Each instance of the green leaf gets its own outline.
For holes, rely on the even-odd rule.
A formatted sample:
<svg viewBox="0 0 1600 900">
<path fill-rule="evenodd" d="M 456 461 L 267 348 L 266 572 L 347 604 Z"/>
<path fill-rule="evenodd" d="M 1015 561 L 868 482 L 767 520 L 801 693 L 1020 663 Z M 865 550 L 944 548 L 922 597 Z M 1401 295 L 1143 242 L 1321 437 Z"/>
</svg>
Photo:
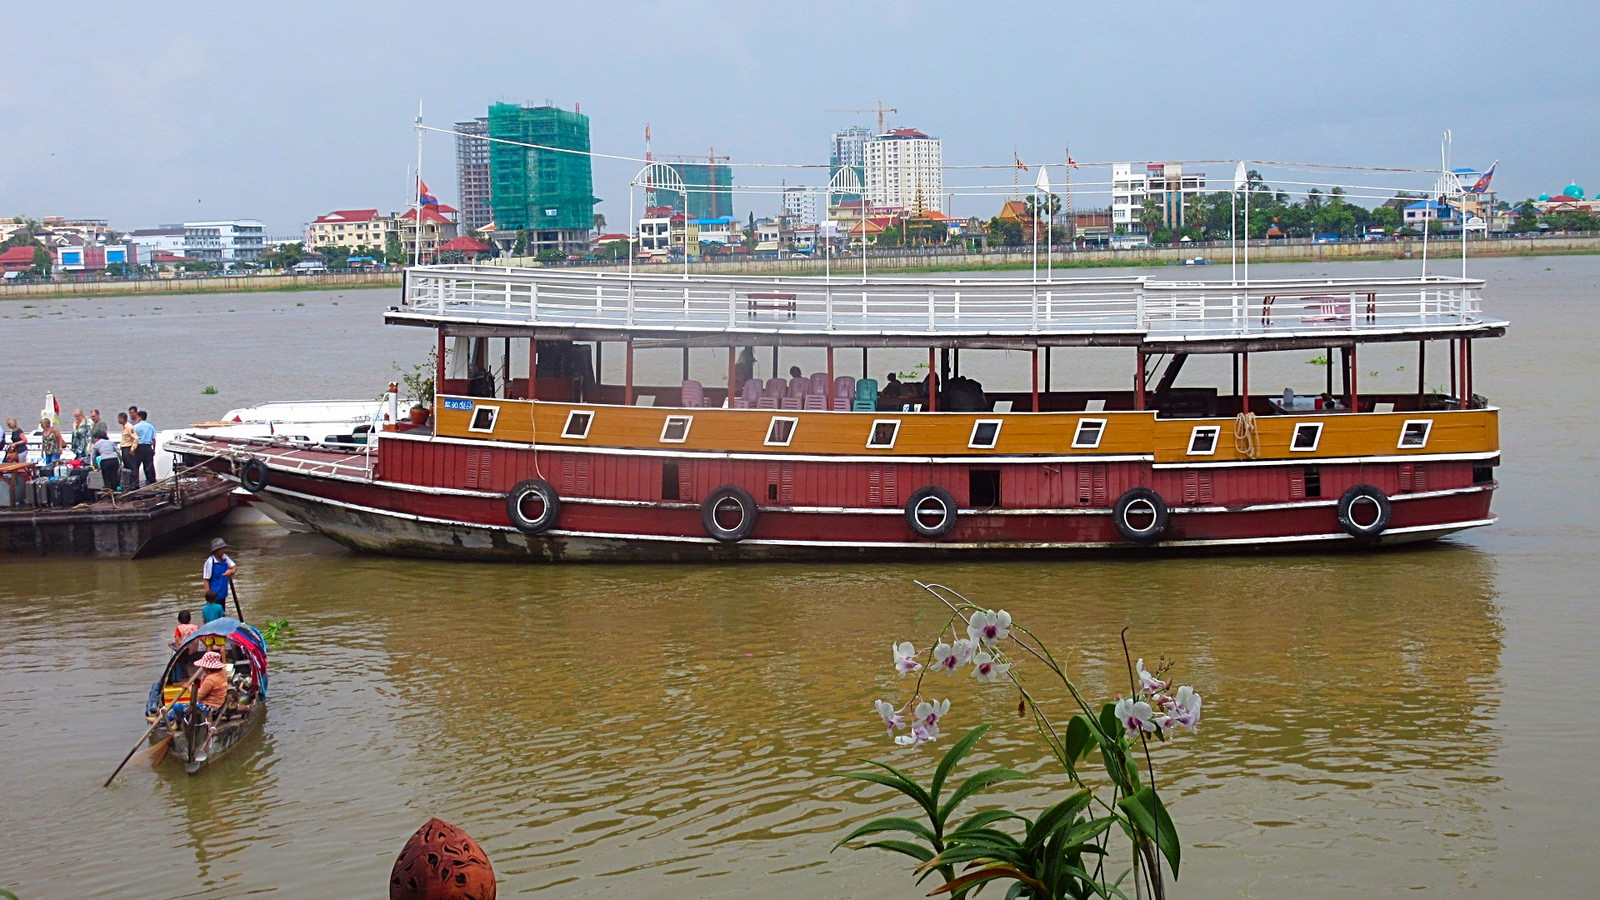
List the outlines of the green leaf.
<svg viewBox="0 0 1600 900">
<path fill-rule="evenodd" d="M 1008 819 L 1027 820 L 1019 814 L 1009 810 L 996 808 L 977 812 L 963 822 L 952 832 L 948 833 L 948 837 L 954 838 L 967 832 L 985 828 L 994 823 Z"/>
<path fill-rule="evenodd" d="M 999 782 L 1027 778 L 1025 774 L 1015 770 L 1004 768 L 992 768 L 975 774 L 965 779 L 940 809 L 938 817 L 941 822 L 947 819 L 964 800 L 991 785 Z"/>
<path fill-rule="evenodd" d="M 888 765 L 874 761 L 866 761 L 885 770 L 890 774 L 874 772 L 841 773 L 840 777 L 852 778 L 893 788 L 909 797 L 926 811 L 931 819 L 936 813 L 936 808 L 926 791 L 899 771 Z"/>
<path fill-rule="evenodd" d="M 835 848 L 862 836 L 894 831 L 902 831 L 922 839 L 932 844 L 936 838 L 927 825 L 904 817 L 883 817 L 860 826 L 836 843 Z"/>
<path fill-rule="evenodd" d="M 1068 722 L 1063 742 L 1063 751 L 1071 762 L 1075 763 L 1085 759 L 1096 746 L 1097 740 L 1093 725 L 1087 716 L 1081 713 L 1074 716 Z"/>
<path fill-rule="evenodd" d="M 933 891 L 930 896 L 941 893 L 958 891 L 999 878 L 1011 878 L 1025 883 L 1042 894 L 1048 895 L 1048 888 L 1035 877 L 1011 865 L 997 865 L 961 876 Z"/>
<path fill-rule="evenodd" d="M 863 845 L 862 849 L 876 848 L 900 853 L 914 858 L 924 863 L 932 859 L 934 855 L 932 849 L 911 842 L 896 840 L 883 840 Z"/>
<path fill-rule="evenodd" d="M 1055 831 L 1070 824 L 1074 816 L 1089 804 L 1091 797 L 1088 790 L 1080 790 L 1045 810 L 1028 830 L 1025 846 L 1031 849 L 1038 847 Z"/>
<path fill-rule="evenodd" d="M 938 764 L 929 788 L 929 793 L 934 800 L 938 800 L 944 783 L 950 772 L 991 726 L 984 724 L 974 728 L 953 745 L 943 756 Z"/>
<path fill-rule="evenodd" d="M 1175 827 L 1163 804 L 1152 788 L 1143 786 L 1136 793 L 1119 801 L 1118 806 L 1123 809 L 1132 823 L 1144 837 L 1154 840 L 1172 868 L 1174 879 L 1178 877 L 1180 849 Z"/>
</svg>

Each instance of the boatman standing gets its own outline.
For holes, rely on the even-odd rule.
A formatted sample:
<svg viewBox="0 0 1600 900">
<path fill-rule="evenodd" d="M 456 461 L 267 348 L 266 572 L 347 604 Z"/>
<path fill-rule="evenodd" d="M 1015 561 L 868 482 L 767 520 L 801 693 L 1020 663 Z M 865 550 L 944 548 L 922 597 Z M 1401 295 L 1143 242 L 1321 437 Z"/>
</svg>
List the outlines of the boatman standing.
<svg viewBox="0 0 1600 900">
<path fill-rule="evenodd" d="M 226 554 L 227 546 L 223 538 L 217 537 L 210 543 L 211 553 L 205 560 L 202 567 L 202 579 L 207 589 L 213 594 L 219 604 L 225 604 L 229 591 L 232 576 L 237 572 L 237 564 Z"/>
</svg>

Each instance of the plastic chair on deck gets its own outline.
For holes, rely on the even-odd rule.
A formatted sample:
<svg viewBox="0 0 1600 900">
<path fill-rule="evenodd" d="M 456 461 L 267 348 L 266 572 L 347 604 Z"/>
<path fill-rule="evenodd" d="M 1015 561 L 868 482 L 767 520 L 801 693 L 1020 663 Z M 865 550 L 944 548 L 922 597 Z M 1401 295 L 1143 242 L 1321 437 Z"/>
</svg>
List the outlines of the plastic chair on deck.
<svg viewBox="0 0 1600 900">
<path fill-rule="evenodd" d="M 777 409 L 779 402 L 777 398 L 766 396 L 759 398 L 756 404 L 756 408 L 761 409 Z"/>
<path fill-rule="evenodd" d="M 788 388 L 788 382 L 784 379 L 775 377 L 768 380 L 765 385 L 763 396 L 776 399 L 780 399 L 786 395 Z"/>
<path fill-rule="evenodd" d="M 807 391 L 808 394 L 817 394 L 826 397 L 829 393 L 829 386 L 828 377 L 825 372 L 819 372 L 811 375 L 809 379 L 809 383 Z"/>
<path fill-rule="evenodd" d="M 865 378 L 857 382 L 854 406 L 854 411 L 877 411 L 878 384 L 875 379 Z"/>
<path fill-rule="evenodd" d="M 826 411 L 828 407 L 828 398 L 824 394 L 816 393 L 807 393 L 804 398 L 803 409 L 810 410 Z"/>
<path fill-rule="evenodd" d="M 748 406 L 753 407 L 762 395 L 763 383 L 760 379 L 751 378 L 744 383 L 741 393 L 742 398 L 746 401 Z"/>
<path fill-rule="evenodd" d="M 681 407 L 703 407 L 705 400 L 703 390 L 703 386 L 700 382 L 692 380 L 684 380 L 682 386 Z"/>
<path fill-rule="evenodd" d="M 781 408 L 785 410 L 801 410 L 804 396 L 787 396 L 781 399 Z"/>
<path fill-rule="evenodd" d="M 810 392 L 811 383 L 810 380 L 804 377 L 794 377 L 789 380 L 787 392 L 788 396 L 803 397 Z"/>
</svg>

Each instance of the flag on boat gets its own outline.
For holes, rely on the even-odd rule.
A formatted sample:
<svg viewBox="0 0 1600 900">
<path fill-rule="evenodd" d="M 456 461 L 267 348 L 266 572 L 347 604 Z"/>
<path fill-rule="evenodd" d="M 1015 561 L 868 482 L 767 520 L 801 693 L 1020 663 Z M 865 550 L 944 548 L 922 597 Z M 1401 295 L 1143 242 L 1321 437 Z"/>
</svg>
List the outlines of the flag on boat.
<svg viewBox="0 0 1600 900">
<path fill-rule="evenodd" d="M 1067 162 L 1068 166 L 1072 169 L 1079 169 L 1080 167 L 1074 158 L 1069 155 L 1067 157 Z"/>
<path fill-rule="evenodd" d="M 1247 184 L 1248 178 L 1247 171 L 1243 162 L 1239 161 L 1236 167 L 1234 178 L 1233 190 L 1236 192 L 1243 190 Z"/>
<path fill-rule="evenodd" d="M 1040 165 L 1035 186 L 1036 190 L 1048 194 L 1051 190 L 1051 186 L 1047 172 L 1047 166 Z"/>
<path fill-rule="evenodd" d="M 1480 177 L 1474 184 L 1470 190 L 1470 193 L 1479 194 L 1486 192 L 1489 188 L 1495 169 L 1499 163 L 1497 159 Z"/>
<path fill-rule="evenodd" d="M 436 208 L 440 205 L 437 197 L 432 194 L 425 182 L 418 178 L 418 197 L 419 203 L 423 206 Z"/>
</svg>

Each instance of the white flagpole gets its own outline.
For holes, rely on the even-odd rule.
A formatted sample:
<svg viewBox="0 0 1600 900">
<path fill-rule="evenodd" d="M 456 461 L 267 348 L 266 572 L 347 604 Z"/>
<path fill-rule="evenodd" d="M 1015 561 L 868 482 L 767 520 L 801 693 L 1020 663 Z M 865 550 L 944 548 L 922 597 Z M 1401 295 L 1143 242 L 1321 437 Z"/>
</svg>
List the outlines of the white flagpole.
<svg viewBox="0 0 1600 900">
<path fill-rule="evenodd" d="M 422 226 L 421 177 L 423 154 L 423 113 L 422 100 L 419 99 L 418 113 L 415 122 L 417 133 L 417 155 L 416 182 L 413 186 L 414 200 L 413 208 L 415 216 L 414 258 L 413 265 L 422 265 L 420 250 Z"/>
<path fill-rule="evenodd" d="M 1250 222 L 1251 195 L 1252 191 L 1250 181 L 1247 174 L 1245 187 L 1244 234 L 1243 277 L 1244 282 L 1248 287 L 1249 279 L 1249 256 L 1251 235 Z"/>
</svg>

